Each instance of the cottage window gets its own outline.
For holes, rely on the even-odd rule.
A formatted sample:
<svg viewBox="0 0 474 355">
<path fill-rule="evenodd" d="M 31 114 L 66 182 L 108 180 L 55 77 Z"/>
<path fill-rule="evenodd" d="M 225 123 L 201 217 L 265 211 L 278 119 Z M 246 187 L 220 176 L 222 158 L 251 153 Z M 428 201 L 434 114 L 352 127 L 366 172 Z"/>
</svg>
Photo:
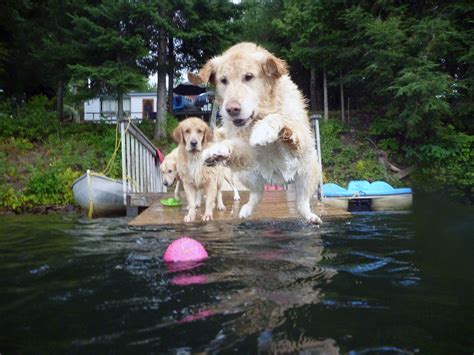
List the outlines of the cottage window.
<svg viewBox="0 0 474 355">
<path fill-rule="evenodd" d="M 101 102 L 101 112 L 104 113 L 116 113 L 118 109 L 118 104 L 117 100 L 103 99 Z M 130 113 L 131 109 L 131 101 L 130 97 L 128 97 L 123 99 L 123 111 L 126 113 Z"/>
</svg>

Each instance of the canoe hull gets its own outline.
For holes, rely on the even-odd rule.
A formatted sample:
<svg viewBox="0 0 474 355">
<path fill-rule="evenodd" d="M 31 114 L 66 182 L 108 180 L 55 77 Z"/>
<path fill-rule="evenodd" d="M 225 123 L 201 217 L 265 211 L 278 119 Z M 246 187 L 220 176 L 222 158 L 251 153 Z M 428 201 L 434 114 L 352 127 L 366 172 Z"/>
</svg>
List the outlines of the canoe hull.
<svg viewBox="0 0 474 355">
<path fill-rule="evenodd" d="M 371 183 L 365 180 L 355 180 L 349 182 L 347 189 L 333 183 L 323 184 L 323 202 L 328 205 L 347 210 L 356 211 L 366 210 L 377 211 L 393 211 L 406 210 L 411 208 L 413 200 L 412 190 L 409 188 L 394 188 L 386 182 L 378 181 Z"/>
<path fill-rule="evenodd" d="M 114 179 L 88 172 L 87 173 L 78 178 L 72 185 L 73 194 L 76 201 L 84 210 L 89 211 L 89 214 L 95 217 L 117 215 L 124 215 L 126 211 L 123 198 L 123 185 L 121 180 Z M 92 211 L 89 210 L 92 206 Z"/>
<path fill-rule="evenodd" d="M 340 209 L 349 210 L 349 201 L 360 200 L 371 200 L 371 211 L 391 211 L 408 210 L 412 207 L 413 198 L 412 194 L 399 194 L 401 195 L 379 196 L 375 196 L 355 197 L 351 198 L 345 197 L 326 197 L 323 199 L 323 203 Z"/>
</svg>

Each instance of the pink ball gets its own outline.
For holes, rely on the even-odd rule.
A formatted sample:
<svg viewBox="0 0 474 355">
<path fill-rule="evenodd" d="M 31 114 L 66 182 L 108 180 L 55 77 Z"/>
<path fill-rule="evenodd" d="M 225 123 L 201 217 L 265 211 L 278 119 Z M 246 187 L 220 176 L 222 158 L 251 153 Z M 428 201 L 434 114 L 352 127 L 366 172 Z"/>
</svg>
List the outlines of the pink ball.
<svg viewBox="0 0 474 355">
<path fill-rule="evenodd" d="M 202 244 L 195 240 L 191 238 L 187 237 L 182 237 L 172 242 L 168 247 L 164 254 L 163 258 L 165 262 L 179 262 L 198 261 L 203 260 L 208 258 L 208 254 Z"/>
</svg>

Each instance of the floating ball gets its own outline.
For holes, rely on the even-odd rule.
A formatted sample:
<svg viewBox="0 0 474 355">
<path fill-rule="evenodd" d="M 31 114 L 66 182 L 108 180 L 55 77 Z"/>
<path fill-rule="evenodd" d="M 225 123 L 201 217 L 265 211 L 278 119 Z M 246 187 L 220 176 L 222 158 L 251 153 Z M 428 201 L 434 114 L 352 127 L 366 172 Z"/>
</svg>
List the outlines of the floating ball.
<svg viewBox="0 0 474 355">
<path fill-rule="evenodd" d="M 168 247 L 164 254 L 163 258 L 165 262 L 181 262 L 198 261 L 203 260 L 208 258 L 208 254 L 205 249 L 200 242 L 188 237 L 182 237 L 172 242 Z"/>
</svg>

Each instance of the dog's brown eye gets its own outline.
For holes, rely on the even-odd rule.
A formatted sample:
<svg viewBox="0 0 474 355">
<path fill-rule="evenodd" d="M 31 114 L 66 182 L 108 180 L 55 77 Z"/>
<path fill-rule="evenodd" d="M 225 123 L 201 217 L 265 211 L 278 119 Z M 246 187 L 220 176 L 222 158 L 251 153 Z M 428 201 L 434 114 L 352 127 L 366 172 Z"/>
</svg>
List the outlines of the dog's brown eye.
<svg viewBox="0 0 474 355">
<path fill-rule="evenodd" d="M 168 173 L 172 173 L 172 170 L 168 170 Z"/>
<path fill-rule="evenodd" d="M 203 132 L 201 131 L 203 130 L 199 129 L 196 131 L 200 134 Z"/>
<path fill-rule="evenodd" d="M 248 82 L 249 81 L 251 81 L 254 77 L 254 75 L 250 73 L 248 73 L 244 76 L 244 80 Z"/>
<path fill-rule="evenodd" d="M 227 85 L 228 83 L 228 82 L 227 78 L 223 77 L 223 79 L 222 77 L 220 81 L 223 85 Z"/>
<path fill-rule="evenodd" d="M 190 133 L 190 129 L 186 129 L 185 132 L 185 133 L 189 134 Z"/>
</svg>

